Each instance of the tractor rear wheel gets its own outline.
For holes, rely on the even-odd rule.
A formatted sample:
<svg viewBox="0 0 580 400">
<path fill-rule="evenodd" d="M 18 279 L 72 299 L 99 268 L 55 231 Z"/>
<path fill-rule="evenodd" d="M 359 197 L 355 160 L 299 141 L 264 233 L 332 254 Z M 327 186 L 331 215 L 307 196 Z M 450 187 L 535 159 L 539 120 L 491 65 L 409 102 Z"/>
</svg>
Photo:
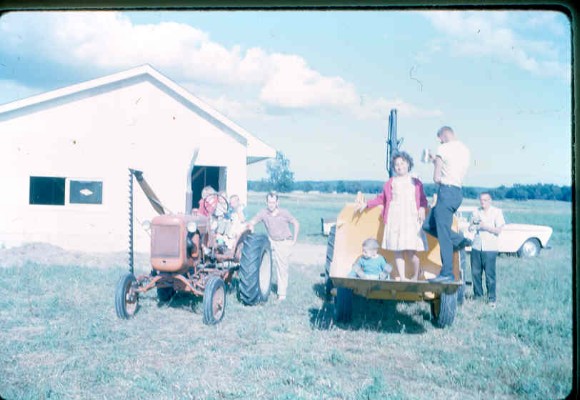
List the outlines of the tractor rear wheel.
<svg viewBox="0 0 580 400">
<path fill-rule="evenodd" d="M 239 272 L 238 270 L 239 282 L 239 290 L 238 294 L 241 302 L 246 305 L 254 305 L 258 303 L 267 301 L 271 290 L 272 268 L 272 256 L 270 244 L 268 237 L 263 234 L 250 234 L 245 237 L 243 244 Z"/>
<path fill-rule="evenodd" d="M 221 321 L 225 313 L 226 299 L 226 292 L 224 280 L 216 276 L 210 276 L 206 284 L 203 296 L 203 323 L 207 325 L 214 325 Z"/>
<path fill-rule="evenodd" d="M 335 298 L 335 318 L 337 322 L 349 322 L 352 317 L 352 311 L 353 293 L 352 289 L 343 288 L 339 287 Z"/>
<path fill-rule="evenodd" d="M 131 273 L 127 273 L 121 277 L 117 284 L 115 295 L 115 308 L 117 316 L 122 319 L 129 319 L 134 316 L 138 308 L 138 294 L 136 291 L 136 281 L 135 276 Z"/>
<path fill-rule="evenodd" d="M 453 293 L 449 293 L 442 292 L 439 297 L 432 301 L 431 302 L 431 314 L 435 325 L 440 328 L 451 326 L 454 320 L 456 312 L 457 306 L 457 291 Z"/>
<path fill-rule="evenodd" d="M 333 285 L 332 281 L 330 278 L 330 267 L 333 260 L 334 248 L 335 239 L 336 231 L 336 225 L 331 227 L 328 238 L 327 245 L 326 259 L 325 270 L 325 293 L 327 297 L 330 296 Z"/>
</svg>

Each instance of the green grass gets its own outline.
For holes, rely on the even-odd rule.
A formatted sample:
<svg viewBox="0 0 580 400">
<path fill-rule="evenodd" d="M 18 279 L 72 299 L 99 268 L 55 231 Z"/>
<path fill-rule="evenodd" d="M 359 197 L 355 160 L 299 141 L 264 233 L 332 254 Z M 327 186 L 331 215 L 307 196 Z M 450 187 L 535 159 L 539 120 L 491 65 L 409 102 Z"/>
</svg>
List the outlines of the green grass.
<svg viewBox="0 0 580 400">
<path fill-rule="evenodd" d="M 333 304 L 323 301 L 320 273 L 325 260 L 316 265 L 292 264 L 288 299 L 282 303 L 272 301 L 257 307 L 243 307 L 231 292 L 223 321 L 218 326 L 203 326 L 200 299 L 184 294 L 177 295 L 169 304 L 159 305 L 153 290 L 142 297 L 136 318 L 124 322 L 116 317 L 113 303 L 115 286 L 125 268 L 100 269 L 74 266 L 24 264 L 20 267 L 0 266 L 0 395 L 7 399 L 307 399 L 481 399 L 534 399 L 563 398 L 570 392 L 572 381 L 572 298 L 570 226 L 570 210 L 554 202 L 551 207 L 535 207 L 533 202 L 502 205 L 515 218 L 539 217 L 556 225 L 553 248 L 536 259 L 527 260 L 504 256 L 498 258 L 498 307 L 493 311 L 486 303 L 469 300 L 459 309 L 453 326 L 440 330 L 432 325 L 428 303 L 355 300 L 353 322 L 337 325 L 332 318 Z M 341 207 L 341 200 L 316 198 L 312 209 L 307 198 L 282 198 L 282 204 L 295 212 L 303 225 L 302 241 L 313 242 L 319 231 L 319 215 Z"/>
</svg>

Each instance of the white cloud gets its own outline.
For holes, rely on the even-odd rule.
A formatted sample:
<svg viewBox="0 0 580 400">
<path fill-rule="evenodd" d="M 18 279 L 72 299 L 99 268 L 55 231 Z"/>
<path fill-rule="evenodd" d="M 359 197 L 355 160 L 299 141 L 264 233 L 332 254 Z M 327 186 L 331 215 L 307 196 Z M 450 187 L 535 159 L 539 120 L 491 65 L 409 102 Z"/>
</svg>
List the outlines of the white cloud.
<svg viewBox="0 0 580 400">
<path fill-rule="evenodd" d="M 0 33 L 3 39 L 0 50 L 16 53 L 29 58 L 44 59 L 64 66 L 83 69 L 94 68 L 100 73 L 108 73 L 148 63 L 178 82 L 197 83 L 201 85 L 218 85 L 253 88 L 255 101 L 244 102 L 213 95 L 212 100 L 218 109 L 231 108 L 230 113 L 234 115 L 263 112 L 270 106 L 293 109 L 331 108 L 350 111 L 360 118 L 374 118 L 377 114 L 374 104 L 385 103 L 399 103 L 416 116 L 431 115 L 399 100 L 374 99 L 364 107 L 360 105 L 360 95 L 353 84 L 337 76 L 327 76 L 309 66 L 302 56 L 291 54 L 270 53 L 255 46 L 245 49 L 239 46 L 227 47 L 211 39 L 209 34 L 186 24 L 171 22 L 164 22 L 156 24 L 134 24 L 126 15 L 115 12 L 89 12 L 37 13 L 11 13 L 0 19 Z"/>
<path fill-rule="evenodd" d="M 524 70 L 539 76 L 554 77 L 569 81 L 571 76 L 571 62 L 561 61 L 568 56 L 559 57 L 556 43 L 545 40 L 531 40 L 522 38 L 512 25 L 516 24 L 516 18 L 509 18 L 513 16 L 523 17 L 527 16 L 544 21 L 548 20 L 552 22 L 552 30 L 556 30 L 554 18 L 543 14 L 510 14 L 506 12 L 462 12 L 458 11 L 442 12 L 423 12 L 436 29 L 447 36 L 451 51 L 460 55 L 484 57 L 494 57 L 501 61 L 512 63 Z M 526 26 L 536 26 L 537 22 L 531 23 L 529 19 L 525 19 Z"/>
<path fill-rule="evenodd" d="M 260 98 L 268 104 L 284 107 L 295 108 L 302 108 L 314 106 L 341 106 L 353 104 L 358 100 L 355 87 L 351 84 L 338 77 L 326 77 L 308 67 L 304 59 L 294 55 L 272 54 L 271 61 L 274 66 L 274 71 L 261 90 Z"/>
<path fill-rule="evenodd" d="M 431 110 L 418 107 L 401 99 L 390 100 L 383 98 L 379 98 L 368 101 L 362 101 L 359 106 L 354 108 L 355 115 L 361 119 L 374 118 L 378 118 L 387 119 L 389 110 L 393 109 L 397 109 L 398 114 L 403 117 L 426 118 L 440 117 L 443 115 L 442 111 L 437 109 Z"/>
</svg>

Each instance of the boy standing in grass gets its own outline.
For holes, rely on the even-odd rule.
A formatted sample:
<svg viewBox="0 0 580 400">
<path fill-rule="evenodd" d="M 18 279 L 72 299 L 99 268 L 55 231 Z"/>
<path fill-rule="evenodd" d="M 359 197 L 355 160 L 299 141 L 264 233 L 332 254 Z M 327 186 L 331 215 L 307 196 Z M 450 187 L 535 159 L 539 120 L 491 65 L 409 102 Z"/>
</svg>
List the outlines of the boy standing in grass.
<svg viewBox="0 0 580 400">
<path fill-rule="evenodd" d="M 496 295 L 496 260 L 498 252 L 498 237 L 505 223 L 502 210 L 491 205 L 492 201 L 490 193 L 486 192 L 482 192 L 479 197 L 480 203 L 480 207 L 473 212 L 469 229 L 476 232 L 472 245 L 471 255 L 470 256 L 474 294 L 474 298 L 483 298 L 483 292 L 482 277 L 484 272 L 488 299 L 491 307 L 495 307 Z"/>
<path fill-rule="evenodd" d="M 288 280 L 288 261 L 292 248 L 297 241 L 299 230 L 299 224 L 297 220 L 290 212 L 285 209 L 279 208 L 278 194 L 275 192 L 269 192 L 266 197 L 267 208 L 260 211 L 248 222 L 248 228 L 253 231 L 255 225 L 260 222 L 264 223 L 271 245 L 273 260 L 276 268 L 278 287 L 277 294 L 280 301 L 285 300 L 287 292 Z M 293 227 L 293 234 L 290 228 L 291 224 Z"/>
</svg>

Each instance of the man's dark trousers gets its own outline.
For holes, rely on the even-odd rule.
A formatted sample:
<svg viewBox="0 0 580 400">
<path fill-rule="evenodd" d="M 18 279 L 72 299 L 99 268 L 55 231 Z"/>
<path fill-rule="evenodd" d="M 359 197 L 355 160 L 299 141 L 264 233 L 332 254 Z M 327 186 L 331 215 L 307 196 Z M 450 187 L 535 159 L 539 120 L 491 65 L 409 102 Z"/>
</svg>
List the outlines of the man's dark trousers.
<svg viewBox="0 0 580 400">
<path fill-rule="evenodd" d="M 485 277 L 488 299 L 491 303 L 496 301 L 496 265 L 497 251 L 481 251 L 472 249 L 470 259 L 471 257 L 471 266 L 474 296 L 476 298 L 480 298 L 483 296 L 482 277 L 483 272 L 485 272 Z"/>
<path fill-rule="evenodd" d="M 462 235 L 452 231 L 453 216 L 461 204 L 463 198 L 461 187 L 443 184 L 439 186 L 436 204 L 423 224 L 423 230 L 438 239 L 440 247 L 440 252 L 442 263 L 442 267 L 440 275 L 453 278 L 453 248 L 458 247 L 464 238 Z"/>
</svg>

